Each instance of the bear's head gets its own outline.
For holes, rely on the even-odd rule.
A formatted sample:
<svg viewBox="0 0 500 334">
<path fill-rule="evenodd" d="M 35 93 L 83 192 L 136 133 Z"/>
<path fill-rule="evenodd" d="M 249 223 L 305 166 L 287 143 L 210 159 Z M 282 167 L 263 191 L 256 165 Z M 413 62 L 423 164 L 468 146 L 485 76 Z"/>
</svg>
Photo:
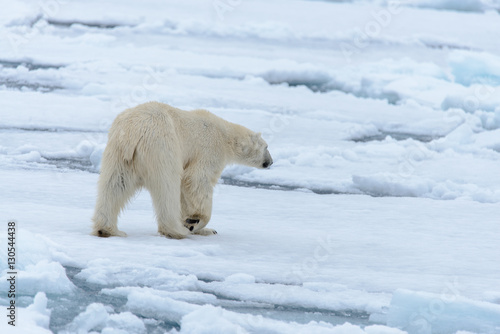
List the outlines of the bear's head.
<svg viewBox="0 0 500 334">
<path fill-rule="evenodd" d="M 239 163 L 249 166 L 263 169 L 268 168 L 273 164 L 273 160 L 268 150 L 268 146 L 264 139 L 262 138 L 260 133 L 255 133 L 248 131 L 245 136 L 237 141 L 236 148 L 237 159 Z"/>
</svg>

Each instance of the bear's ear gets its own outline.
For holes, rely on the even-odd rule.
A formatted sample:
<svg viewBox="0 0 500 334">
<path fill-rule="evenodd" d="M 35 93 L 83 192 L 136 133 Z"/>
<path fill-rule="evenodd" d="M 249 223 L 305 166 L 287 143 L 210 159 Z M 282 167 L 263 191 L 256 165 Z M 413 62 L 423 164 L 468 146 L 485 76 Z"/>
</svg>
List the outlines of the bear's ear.
<svg viewBox="0 0 500 334">
<path fill-rule="evenodd" d="M 252 137 L 251 138 L 253 142 L 258 142 L 261 137 L 261 133 L 260 132 L 252 134 Z"/>
</svg>

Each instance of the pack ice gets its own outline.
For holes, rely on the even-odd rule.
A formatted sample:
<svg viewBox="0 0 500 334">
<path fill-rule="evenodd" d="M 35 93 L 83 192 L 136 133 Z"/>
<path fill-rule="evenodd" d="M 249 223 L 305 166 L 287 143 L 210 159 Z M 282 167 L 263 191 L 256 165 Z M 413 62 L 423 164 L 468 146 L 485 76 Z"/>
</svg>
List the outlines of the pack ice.
<svg viewBox="0 0 500 334">
<path fill-rule="evenodd" d="M 308 333 L 429 334 L 500 333 L 500 204 L 500 15 L 499 0 L 420 0 L 399 2 L 380 0 L 310 1 L 261 0 L 167 1 L 100 1 L 20 0 L 0 3 L 0 213 L 0 291 L 11 291 L 8 222 L 15 221 L 15 298 L 1 293 L 1 333 Z M 159 101 L 187 110 L 202 108 L 263 134 L 275 163 L 266 171 L 237 166 L 226 167 L 215 190 L 211 227 L 220 233 L 214 237 L 192 236 L 184 240 L 171 240 L 157 234 L 151 199 L 145 191 L 136 196 L 120 217 L 120 227 L 129 237 L 101 239 L 90 235 L 98 174 L 109 127 L 120 111 L 147 101 Z M 11 301 L 16 305 L 16 327 L 8 324 Z"/>
</svg>

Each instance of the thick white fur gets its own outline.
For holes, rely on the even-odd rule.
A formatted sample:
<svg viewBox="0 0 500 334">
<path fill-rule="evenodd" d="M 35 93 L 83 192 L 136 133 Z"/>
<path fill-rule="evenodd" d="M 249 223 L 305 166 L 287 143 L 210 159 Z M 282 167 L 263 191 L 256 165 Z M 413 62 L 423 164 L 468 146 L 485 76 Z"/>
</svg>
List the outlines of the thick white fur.
<svg viewBox="0 0 500 334">
<path fill-rule="evenodd" d="M 211 218 L 213 189 L 225 165 L 233 163 L 242 164 L 264 169 L 272 164 L 272 159 L 267 149 L 267 145 L 260 135 L 244 127 L 224 120 L 205 110 L 184 111 L 159 102 L 149 102 L 127 110 L 118 115 L 110 128 L 107 146 L 103 154 L 98 187 L 98 194 L 93 221 L 93 234 L 100 236 L 126 236 L 117 227 L 117 217 L 131 197 L 143 186 L 150 192 L 156 214 L 159 233 L 172 238 L 182 238 L 191 233 L 209 235 L 217 232 L 205 227 Z M 198 224 L 187 224 L 186 219 L 200 220 Z"/>
</svg>

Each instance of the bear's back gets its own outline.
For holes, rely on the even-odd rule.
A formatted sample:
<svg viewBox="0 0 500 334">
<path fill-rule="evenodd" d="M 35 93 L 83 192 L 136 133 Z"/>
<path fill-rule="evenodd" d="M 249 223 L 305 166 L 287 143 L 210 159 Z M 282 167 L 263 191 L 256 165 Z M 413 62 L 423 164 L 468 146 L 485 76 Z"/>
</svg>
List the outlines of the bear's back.
<svg viewBox="0 0 500 334">
<path fill-rule="evenodd" d="M 164 103 L 156 102 L 147 102 L 130 109 L 125 110 L 117 119 L 121 117 L 121 121 L 127 123 L 126 127 L 132 127 L 141 132 L 150 130 L 153 130 L 159 134 L 162 134 L 176 132 L 184 132 L 187 125 L 192 122 L 192 118 L 189 112 L 176 108 Z"/>
<path fill-rule="evenodd" d="M 141 104 L 131 109 L 129 109 L 131 113 L 130 114 L 131 118 L 147 119 L 151 119 L 156 121 L 160 121 L 169 118 L 178 118 L 183 116 L 183 114 L 187 112 L 171 106 L 167 104 L 153 101 Z"/>
</svg>

